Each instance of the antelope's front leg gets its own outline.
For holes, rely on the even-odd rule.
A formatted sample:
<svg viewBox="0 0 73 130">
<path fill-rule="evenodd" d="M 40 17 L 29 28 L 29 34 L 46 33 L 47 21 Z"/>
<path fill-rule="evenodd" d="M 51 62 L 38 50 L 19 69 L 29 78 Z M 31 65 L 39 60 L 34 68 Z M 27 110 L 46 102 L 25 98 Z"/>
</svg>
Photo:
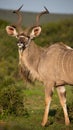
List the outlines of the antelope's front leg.
<svg viewBox="0 0 73 130">
<path fill-rule="evenodd" d="M 48 85 L 45 89 L 45 110 L 42 123 L 40 124 L 43 126 L 45 126 L 48 120 L 48 117 L 50 105 L 53 93 L 53 85 L 51 83 L 52 86 L 49 87 Z"/>
</svg>

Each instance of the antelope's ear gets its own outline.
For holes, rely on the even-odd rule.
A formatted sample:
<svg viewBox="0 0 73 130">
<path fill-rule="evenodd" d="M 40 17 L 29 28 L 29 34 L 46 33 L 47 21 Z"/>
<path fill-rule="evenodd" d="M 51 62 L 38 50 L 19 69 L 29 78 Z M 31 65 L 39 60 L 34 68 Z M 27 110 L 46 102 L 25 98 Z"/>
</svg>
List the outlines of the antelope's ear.
<svg viewBox="0 0 73 130">
<path fill-rule="evenodd" d="M 16 28 L 15 28 L 12 26 L 6 26 L 6 30 L 7 34 L 13 36 L 17 36 L 18 32 L 17 34 Z"/>
<path fill-rule="evenodd" d="M 31 32 L 30 35 L 31 39 L 33 39 L 35 37 L 39 36 L 41 32 L 41 27 L 39 26 L 35 27 L 34 27 Z"/>
</svg>

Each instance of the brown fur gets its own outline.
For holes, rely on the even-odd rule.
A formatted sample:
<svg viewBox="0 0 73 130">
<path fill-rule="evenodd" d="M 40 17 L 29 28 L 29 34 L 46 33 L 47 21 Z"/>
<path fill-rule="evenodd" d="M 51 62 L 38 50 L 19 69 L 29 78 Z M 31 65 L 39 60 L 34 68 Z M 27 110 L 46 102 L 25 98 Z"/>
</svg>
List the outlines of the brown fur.
<svg viewBox="0 0 73 130">
<path fill-rule="evenodd" d="M 20 65 L 23 71 L 28 74 L 25 74 L 25 77 L 29 78 L 27 77 L 32 77 L 28 75 L 31 74 L 34 80 L 37 79 L 45 83 L 50 80 L 54 82 L 55 82 L 55 86 L 61 85 L 64 84 L 72 84 L 73 82 L 73 77 L 71 71 L 73 69 L 69 67 L 72 67 L 71 63 L 73 62 L 73 58 L 71 56 L 73 52 L 73 50 L 72 49 L 68 49 L 63 43 L 51 45 L 51 46 L 45 49 L 41 48 L 34 44 L 34 42 L 32 42 L 28 48 L 27 47 L 25 51 L 23 51 L 23 54 L 19 60 L 21 60 L 21 65 Z M 66 63 L 67 58 L 70 61 L 68 62 L 67 63 L 66 65 Z M 67 65 L 68 64 L 69 63 L 69 65 Z M 70 69 L 70 73 L 69 71 Z"/>
</svg>

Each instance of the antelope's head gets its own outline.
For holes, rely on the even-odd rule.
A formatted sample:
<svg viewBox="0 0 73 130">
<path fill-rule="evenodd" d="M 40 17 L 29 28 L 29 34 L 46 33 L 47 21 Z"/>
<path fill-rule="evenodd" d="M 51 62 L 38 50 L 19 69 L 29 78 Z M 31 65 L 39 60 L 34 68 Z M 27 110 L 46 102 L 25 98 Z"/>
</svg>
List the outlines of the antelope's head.
<svg viewBox="0 0 73 130">
<path fill-rule="evenodd" d="M 36 16 L 36 22 L 35 26 L 29 27 L 27 29 L 23 30 L 21 26 L 22 18 L 22 14 L 21 16 L 20 9 L 21 9 L 23 5 L 20 7 L 20 8 L 12 12 L 15 13 L 16 13 L 18 17 L 18 20 L 16 24 L 12 25 L 6 27 L 6 30 L 8 34 L 17 38 L 18 40 L 18 46 L 21 50 L 22 47 L 25 48 L 28 46 L 33 38 L 39 36 L 41 32 L 41 26 L 39 24 L 39 20 L 41 15 L 49 13 L 49 12 L 45 6 L 45 11 L 43 11 Z"/>
</svg>

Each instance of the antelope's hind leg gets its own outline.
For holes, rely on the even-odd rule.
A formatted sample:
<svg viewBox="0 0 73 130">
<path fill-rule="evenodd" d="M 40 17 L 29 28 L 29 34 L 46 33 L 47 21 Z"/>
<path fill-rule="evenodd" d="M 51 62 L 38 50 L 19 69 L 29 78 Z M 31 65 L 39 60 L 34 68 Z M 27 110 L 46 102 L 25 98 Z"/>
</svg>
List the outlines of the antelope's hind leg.
<svg viewBox="0 0 73 130">
<path fill-rule="evenodd" d="M 63 86 L 59 86 L 61 87 L 57 87 L 57 90 L 60 101 L 61 105 L 63 109 L 65 120 L 65 124 L 68 125 L 70 124 L 70 122 L 67 110 L 66 99 L 66 94 L 65 87 Z"/>
</svg>

